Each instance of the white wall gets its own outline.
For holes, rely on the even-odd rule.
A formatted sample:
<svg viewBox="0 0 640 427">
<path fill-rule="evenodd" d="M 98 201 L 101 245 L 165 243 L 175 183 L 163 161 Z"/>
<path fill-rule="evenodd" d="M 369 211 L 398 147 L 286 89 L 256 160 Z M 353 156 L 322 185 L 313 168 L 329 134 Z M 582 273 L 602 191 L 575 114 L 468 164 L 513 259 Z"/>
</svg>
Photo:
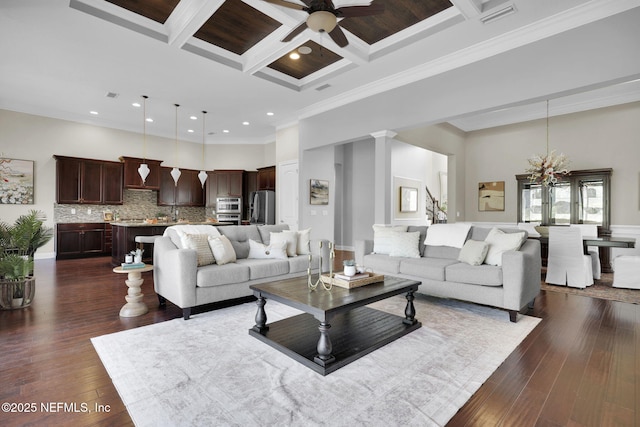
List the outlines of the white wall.
<svg viewBox="0 0 640 427">
<path fill-rule="evenodd" d="M 53 154 L 112 161 L 118 161 L 119 156 L 143 157 L 143 138 L 141 134 L 117 130 L 4 110 L 0 110 L 0 152 L 3 157 L 35 161 L 34 193 L 34 205 L 0 205 L 0 220 L 11 223 L 19 216 L 33 209 L 40 210 L 46 213 L 48 220 L 46 225 L 53 227 L 53 210 L 55 199 L 55 162 Z M 253 170 L 257 168 L 274 164 L 275 143 L 270 145 L 205 145 L 205 166 L 206 170 L 221 169 L 238 169 Z M 172 166 L 176 164 L 175 140 L 151 136 L 147 136 L 146 158 L 166 161 L 162 165 Z M 177 165 L 182 168 L 197 169 L 202 168 L 202 144 L 178 141 L 179 152 Z M 51 256 L 54 250 L 53 241 L 38 251 L 38 256 Z"/>
<path fill-rule="evenodd" d="M 640 102 L 627 104 L 550 118 L 549 123 L 550 149 L 565 153 L 569 157 L 571 169 L 613 168 L 611 202 L 611 225 L 640 225 L 639 175 L 640 165 Z M 524 173 L 528 165 L 527 159 L 534 154 L 543 154 L 546 150 L 546 120 L 537 120 L 528 122 L 468 133 L 466 140 L 466 179 L 464 187 L 467 208 L 465 215 L 467 221 L 512 222 L 517 221 L 517 187 L 515 175 Z M 477 206 L 477 184 L 486 181 L 505 181 L 505 212 L 479 212 Z"/>
</svg>

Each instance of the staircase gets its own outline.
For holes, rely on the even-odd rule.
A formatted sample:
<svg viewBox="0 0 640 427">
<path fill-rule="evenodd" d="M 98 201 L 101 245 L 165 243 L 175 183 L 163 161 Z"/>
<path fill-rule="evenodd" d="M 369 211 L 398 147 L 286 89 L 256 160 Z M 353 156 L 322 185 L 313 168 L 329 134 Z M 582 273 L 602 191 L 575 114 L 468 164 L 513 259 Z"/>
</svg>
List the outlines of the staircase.
<svg viewBox="0 0 640 427">
<path fill-rule="evenodd" d="M 447 223 L 447 215 L 446 211 L 442 209 L 440 205 L 438 200 L 434 198 L 427 186 L 425 186 L 426 192 L 426 214 L 428 218 L 434 223 Z"/>
</svg>

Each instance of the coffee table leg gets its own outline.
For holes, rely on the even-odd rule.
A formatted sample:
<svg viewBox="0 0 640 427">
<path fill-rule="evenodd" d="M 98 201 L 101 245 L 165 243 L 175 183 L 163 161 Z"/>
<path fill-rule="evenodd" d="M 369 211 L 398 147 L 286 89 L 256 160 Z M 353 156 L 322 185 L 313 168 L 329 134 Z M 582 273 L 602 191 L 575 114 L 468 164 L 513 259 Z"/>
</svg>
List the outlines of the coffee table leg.
<svg viewBox="0 0 640 427">
<path fill-rule="evenodd" d="M 332 344 L 328 332 L 331 326 L 329 323 L 321 322 L 319 328 L 320 333 L 320 337 L 318 341 L 317 348 L 318 355 L 314 359 L 314 361 L 323 367 L 335 361 L 335 357 L 331 354 L 332 352 Z"/>
<path fill-rule="evenodd" d="M 409 291 L 406 296 L 407 302 L 405 313 L 405 318 L 403 321 L 404 324 L 413 325 L 417 323 L 417 321 L 415 318 L 415 308 L 413 303 L 414 297 L 413 291 Z"/>
<path fill-rule="evenodd" d="M 258 307 L 255 319 L 256 324 L 252 328 L 253 330 L 260 333 L 269 330 L 268 326 L 266 326 L 267 318 L 266 311 L 265 313 L 264 307 L 266 303 L 266 299 L 260 295 L 256 302 Z"/>
</svg>

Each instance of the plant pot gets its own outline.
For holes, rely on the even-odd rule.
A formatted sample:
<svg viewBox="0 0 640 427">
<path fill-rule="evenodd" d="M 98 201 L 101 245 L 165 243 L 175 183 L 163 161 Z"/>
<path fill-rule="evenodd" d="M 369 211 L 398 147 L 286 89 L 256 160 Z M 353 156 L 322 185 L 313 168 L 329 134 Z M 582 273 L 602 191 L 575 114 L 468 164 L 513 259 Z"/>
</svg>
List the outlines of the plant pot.
<svg viewBox="0 0 640 427">
<path fill-rule="evenodd" d="M 348 266 L 346 265 L 345 264 L 343 273 L 347 276 L 354 276 L 356 273 L 356 266 L 354 265 Z"/>
<path fill-rule="evenodd" d="M 17 281 L 0 279 L 0 309 L 6 310 L 23 308 L 30 306 L 35 295 L 35 277 L 29 277 L 23 280 L 15 280 Z"/>
</svg>

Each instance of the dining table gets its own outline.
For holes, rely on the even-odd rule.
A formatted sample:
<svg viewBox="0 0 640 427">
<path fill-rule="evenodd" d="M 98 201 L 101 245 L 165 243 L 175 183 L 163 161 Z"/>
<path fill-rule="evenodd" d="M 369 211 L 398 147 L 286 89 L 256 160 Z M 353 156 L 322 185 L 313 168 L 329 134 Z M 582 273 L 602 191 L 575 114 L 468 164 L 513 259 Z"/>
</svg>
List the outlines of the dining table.
<svg viewBox="0 0 640 427">
<path fill-rule="evenodd" d="M 584 250 L 584 254 L 588 254 L 588 247 L 598 247 L 598 251 L 601 265 L 601 271 L 604 273 L 612 273 L 610 249 L 613 248 L 635 248 L 636 239 L 634 238 L 606 235 L 602 236 L 582 236 Z M 539 239 L 541 244 L 543 263 L 545 266 L 548 255 L 548 236 L 540 236 Z"/>
</svg>

